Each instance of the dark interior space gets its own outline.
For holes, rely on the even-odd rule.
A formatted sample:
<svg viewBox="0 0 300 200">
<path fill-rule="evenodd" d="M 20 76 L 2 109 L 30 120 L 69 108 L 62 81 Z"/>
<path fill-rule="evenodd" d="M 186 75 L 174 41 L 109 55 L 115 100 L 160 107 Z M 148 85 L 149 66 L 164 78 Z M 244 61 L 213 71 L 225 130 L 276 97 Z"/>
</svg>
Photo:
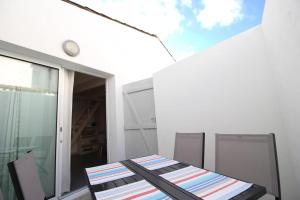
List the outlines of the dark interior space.
<svg viewBox="0 0 300 200">
<path fill-rule="evenodd" d="M 106 113 L 105 90 L 105 79 L 100 78 L 76 72 L 74 80 L 73 101 L 72 128 L 71 161 L 71 191 L 73 191 L 87 185 L 86 178 L 84 172 L 84 168 L 105 164 L 107 163 L 107 151 L 106 128 Z"/>
</svg>

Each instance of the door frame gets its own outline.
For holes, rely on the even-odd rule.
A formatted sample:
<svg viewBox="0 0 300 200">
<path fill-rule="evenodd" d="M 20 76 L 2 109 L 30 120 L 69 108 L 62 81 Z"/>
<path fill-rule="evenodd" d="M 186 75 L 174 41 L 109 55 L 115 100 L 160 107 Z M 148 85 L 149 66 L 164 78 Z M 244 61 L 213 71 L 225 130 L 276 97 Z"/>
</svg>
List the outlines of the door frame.
<svg viewBox="0 0 300 200">
<path fill-rule="evenodd" d="M 115 84 L 114 76 L 110 75 L 108 75 L 100 71 L 93 69 L 87 68 L 87 67 L 81 70 L 66 68 L 67 69 L 76 73 L 76 72 L 81 73 L 95 77 L 105 79 L 105 94 L 106 114 L 106 124 L 107 152 L 107 162 L 109 163 L 111 160 L 110 150 L 111 146 L 111 139 L 108 133 L 110 132 L 111 127 L 115 124 L 114 120 L 113 120 L 109 118 L 111 114 L 111 109 L 114 108 L 113 99 L 115 99 L 113 95 L 115 90 L 114 86 Z"/>
<path fill-rule="evenodd" d="M 57 121 L 56 144 L 56 150 L 55 189 L 55 196 L 49 200 L 54 200 L 59 198 L 63 196 L 61 188 L 62 161 L 62 144 L 60 141 L 63 137 L 62 127 L 63 125 L 63 106 L 62 108 L 64 97 L 63 91 L 64 85 L 64 68 L 72 71 L 86 74 L 105 79 L 106 94 L 106 121 L 107 155 L 107 163 L 111 162 L 111 149 L 113 148 L 112 143 L 111 137 L 109 133 L 114 131 L 114 127 L 117 127 L 117 121 L 115 117 L 116 104 L 113 102 L 116 102 L 116 98 L 115 94 L 116 90 L 115 83 L 115 76 L 112 74 L 106 73 L 99 70 L 80 65 L 78 68 L 78 64 L 65 60 L 54 57 L 38 52 L 18 46 L 8 43 L 0 41 L 0 53 L 4 56 L 39 64 L 58 69 L 59 71 L 58 93 L 57 110 Z M 77 65 L 73 69 L 72 64 Z"/>
<path fill-rule="evenodd" d="M 105 93 L 106 97 L 106 134 L 107 142 L 106 140 L 107 146 L 107 162 L 109 163 L 111 160 L 111 152 L 110 148 L 112 148 L 110 135 L 109 133 L 112 128 L 110 127 L 116 126 L 116 122 L 113 118 L 109 118 L 110 114 L 113 110 L 111 109 L 116 106 L 112 103 L 115 97 L 113 95 L 115 90 L 114 85 L 114 76 L 106 74 L 100 71 L 86 67 L 79 69 L 74 69 L 70 67 L 66 67 L 62 66 L 60 72 L 61 70 L 61 77 L 59 86 L 61 91 L 60 101 L 61 108 L 64 101 L 64 93 L 62 92 L 64 87 L 64 74 L 65 76 L 64 70 L 68 70 L 71 71 L 85 74 L 100 78 L 105 79 L 105 85 L 106 89 Z M 59 160 L 58 159 L 57 176 L 57 199 L 65 196 L 62 192 L 62 184 L 61 186 L 62 180 L 62 175 L 63 168 L 62 170 L 63 147 L 63 143 L 59 141 L 63 139 L 63 134 L 72 134 L 70 133 L 64 133 L 60 131 L 63 130 L 63 114 L 64 110 L 62 107 L 60 111 L 58 123 L 60 128 L 56 131 L 60 136 L 57 141 Z M 86 187 L 83 187 L 78 190 L 67 193 L 66 196 L 70 197 L 73 198 L 73 195 L 80 191 Z M 71 104 L 73 104 L 73 97 L 72 100 Z M 70 168 L 71 166 L 71 159 L 70 160 Z M 71 157 L 71 150 L 69 156 Z M 71 116 L 73 115 L 68 115 Z"/>
</svg>

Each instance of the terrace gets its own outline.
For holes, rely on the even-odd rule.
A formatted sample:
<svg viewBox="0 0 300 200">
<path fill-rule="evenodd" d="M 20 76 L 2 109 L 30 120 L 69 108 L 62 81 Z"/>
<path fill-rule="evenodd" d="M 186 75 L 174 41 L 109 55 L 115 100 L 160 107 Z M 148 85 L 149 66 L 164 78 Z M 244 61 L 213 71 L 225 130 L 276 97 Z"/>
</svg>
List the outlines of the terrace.
<svg viewBox="0 0 300 200">
<path fill-rule="evenodd" d="M 15 190 L 12 184 L 7 165 L 11 161 L 21 158 L 29 151 L 33 152 L 42 187 L 45 195 L 51 199 L 89 199 L 93 197 L 83 169 L 157 154 L 167 159 L 184 162 L 176 157 L 176 133 L 205 133 L 205 145 L 203 145 L 203 165 L 198 167 L 217 172 L 221 172 L 216 164 L 218 143 L 216 143 L 218 134 L 250 135 L 275 133 L 281 191 L 281 198 L 288 200 L 300 199 L 300 175 L 298 171 L 300 167 L 299 147 L 300 89 L 300 40 L 299 13 L 300 5 L 297 0 L 280 1 L 276 0 L 266 0 L 262 23 L 205 50 L 178 61 L 164 42 L 156 35 L 87 7 L 78 1 L 44 1 L 34 0 L 22 1 L 2 0 L 0 4 L 0 190 L 5 200 L 15 199 Z M 267 194 L 260 199 L 275 199 L 271 195 Z M 188 149 L 188 142 L 180 153 Z M 258 153 L 263 154 L 264 150 L 259 148 Z M 246 161 L 253 161 L 251 155 Z M 264 160 L 272 160 L 271 156 Z M 232 178 L 243 179 L 237 176 Z"/>
</svg>

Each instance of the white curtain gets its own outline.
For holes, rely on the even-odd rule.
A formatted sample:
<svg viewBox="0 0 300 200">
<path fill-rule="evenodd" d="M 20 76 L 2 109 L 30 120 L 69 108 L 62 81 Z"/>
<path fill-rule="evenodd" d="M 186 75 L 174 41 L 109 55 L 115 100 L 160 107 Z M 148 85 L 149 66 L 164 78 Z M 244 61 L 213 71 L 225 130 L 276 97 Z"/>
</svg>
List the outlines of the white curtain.
<svg viewBox="0 0 300 200">
<path fill-rule="evenodd" d="M 70 181 L 71 167 L 71 139 L 72 117 L 72 112 L 73 94 L 74 76 L 74 72 L 65 69 L 64 72 L 64 85 L 63 92 L 64 97 L 62 109 L 63 111 L 63 135 L 62 156 L 62 186 L 61 191 L 62 189 L 61 193 L 70 192 L 70 187 L 71 179 Z"/>
<path fill-rule="evenodd" d="M 19 153 L 17 149 L 16 138 L 20 138 L 20 132 L 18 127 L 19 123 L 17 121 L 19 120 L 20 106 L 19 101 L 20 103 L 20 95 L 21 97 L 20 91 L 9 91 L 3 92 L 3 87 L 1 88 L 0 97 L 1 104 L 0 107 L 0 112 L 2 113 L 0 117 L 0 187 L 4 192 L 5 198 L 10 199 L 15 199 L 14 189 L 13 189 L 6 164 L 11 161 L 17 159 Z"/>
</svg>

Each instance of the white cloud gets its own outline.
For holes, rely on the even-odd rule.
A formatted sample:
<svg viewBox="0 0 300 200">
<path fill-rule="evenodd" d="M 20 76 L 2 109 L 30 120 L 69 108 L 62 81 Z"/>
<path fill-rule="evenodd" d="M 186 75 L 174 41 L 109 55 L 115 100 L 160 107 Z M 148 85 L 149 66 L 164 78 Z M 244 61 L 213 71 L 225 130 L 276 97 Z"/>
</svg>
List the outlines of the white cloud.
<svg viewBox="0 0 300 200">
<path fill-rule="evenodd" d="M 210 29 L 214 28 L 216 26 L 228 26 L 235 22 L 235 21 L 240 20 L 243 18 L 242 9 L 242 0 L 202 0 L 203 9 L 200 10 L 197 16 L 198 23 L 199 22 L 200 22 L 203 28 Z"/>
<path fill-rule="evenodd" d="M 167 37 L 174 32 L 182 30 L 180 24 L 184 18 L 176 6 L 178 4 L 177 0 L 148 0 L 150 1 L 133 0 L 75 0 L 76 2 L 89 7 L 97 11 L 143 30 L 157 35 L 163 39 Z"/>
<path fill-rule="evenodd" d="M 184 6 L 191 8 L 192 8 L 192 0 L 180 0 L 181 5 Z"/>
</svg>

